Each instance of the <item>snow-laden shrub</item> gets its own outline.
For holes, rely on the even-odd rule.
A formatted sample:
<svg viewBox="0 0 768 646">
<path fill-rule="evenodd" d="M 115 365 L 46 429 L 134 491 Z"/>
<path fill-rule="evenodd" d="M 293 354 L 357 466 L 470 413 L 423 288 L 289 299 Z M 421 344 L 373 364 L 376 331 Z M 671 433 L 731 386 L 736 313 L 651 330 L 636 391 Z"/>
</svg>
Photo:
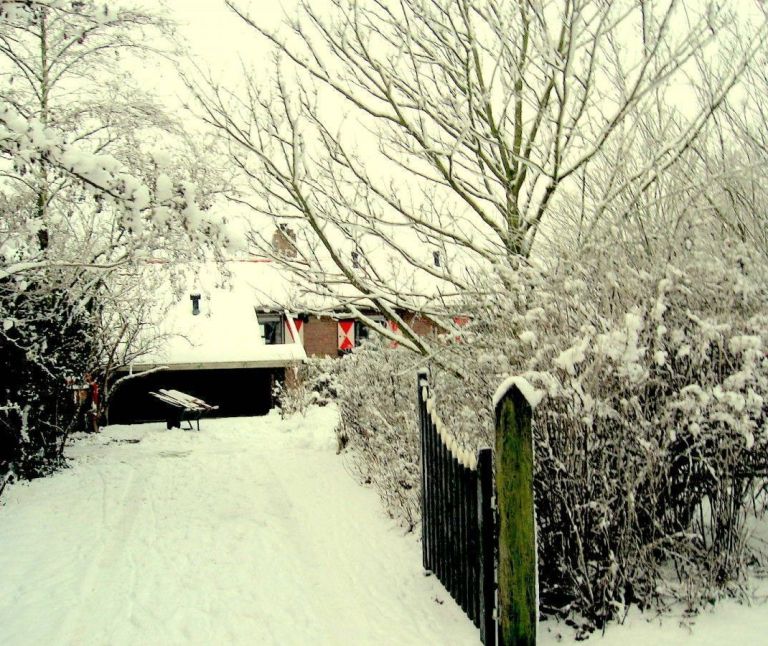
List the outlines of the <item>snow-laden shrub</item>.
<svg viewBox="0 0 768 646">
<path fill-rule="evenodd" d="M 66 388 L 67 377 L 81 377 L 88 367 L 91 355 L 92 335 L 88 313 L 81 303 L 75 303 L 67 290 L 42 288 L 33 284 L 20 291 L 7 280 L 0 283 L 0 481 L 14 477 L 31 478 L 47 474 L 63 464 L 62 450 L 67 435 L 82 418 L 80 408 L 72 402 L 73 393 Z"/>
<path fill-rule="evenodd" d="M 740 580 L 750 553 L 745 528 L 754 480 L 764 477 L 768 439 L 765 428 L 768 392 L 768 273 L 760 260 L 736 245 L 724 247 L 722 259 L 692 256 L 663 266 L 634 269 L 608 253 L 586 253 L 547 272 L 526 269 L 506 277 L 508 291 L 477 310 L 461 344 L 451 344 L 446 351 L 454 366 L 462 366 L 463 380 L 441 371 L 443 418 L 452 419 L 461 438 L 478 426 L 467 414 L 474 408 L 490 413 L 487 402 L 503 373 L 522 375 L 545 396 L 534 413 L 538 527 L 543 600 L 550 607 L 579 610 L 597 624 L 611 617 L 632 601 L 642 605 L 684 595 L 693 606 L 719 588 Z M 489 422 L 476 441 L 492 442 Z"/>
<path fill-rule="evenodd" d="M 414 356 L 408 351 L 390 348 L 374 342 L 366 345 L 357 352 L 344 358 L 339 364 L 337 387 L 341 404 L 340 444 L 348 447 L 352 463 L 364 481 L 369 482 L 376 488 L 390 514 L 400 520 L 411 531 L 420 519 L 420 475 L 418 423 L 415 399 L 415 373 Z"/>
<path fill-rule="evenodd" d="M 336 399 L 337 395 L 333 368 L 335 363 L 333 359 L 326 357 L 321 358 L 312 358 L 303 363 L 288 367 L 286 371 L 286 381 L 275 381 L 272 395 L 282 417 L 288 416 L 298 413 L 305 415 L 310 406 L 324 406 Z"/>
<path fill-rule="evenodd" d="M 765 427 L 768 393 L 768 274 L 762 262 L 736 245 L 724 246 L 721 259 L 691 255 L 659 266 L 633 267 L 609 250 L 589 250 L 546 270 L 523 268 L 502 277 L 506 290 L 479 303 L 476 298 L 465 305 L 472 322 L 443 340 L 432 373 L 441 416 L 467 448 L 493 444 L 491 396 L 504 375 L 523 375 L 544 397 L 534 413 L 539 555 L 543 608 L 583 615 L 587 628 L 620 614 L 629 602 L 644 606 L 683 598 L 693 607 L 740 582 L 753 551 L 747 539 L 746 521 L 756 507 L 752 493 L 764 476 L 768 443 Z M 338 363 L 343 430 L 363 474 L 380 490 L 390 510 L 411 525 L 418 516 L 418 456 L 413 359 L 382 345 L 364 347 Z"/>
</svg>

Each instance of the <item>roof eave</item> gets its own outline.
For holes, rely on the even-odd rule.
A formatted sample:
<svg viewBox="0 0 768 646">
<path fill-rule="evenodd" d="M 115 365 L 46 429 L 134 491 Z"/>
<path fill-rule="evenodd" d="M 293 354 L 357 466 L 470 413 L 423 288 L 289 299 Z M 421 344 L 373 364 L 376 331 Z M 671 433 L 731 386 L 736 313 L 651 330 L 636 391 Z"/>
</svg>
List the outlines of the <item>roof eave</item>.
<svg viewBox="0 0 768 646">
<path fill-rule="evenodd" d="M 131 366 L 127 366 L 120 369 L 120 372 L 127 372 L 140 373 L 165 367 L 168 371 L 195 370 L 241 369 L 264 368 L 282 368 L 291 366 L 302 362 L 306 359 L 300 358 L 290 358 L 288 359 L 264 359 L 245 361 L 219 361 L 171 363 L 173 362 L 155 363 L 136 363 Z"/>
</svg>

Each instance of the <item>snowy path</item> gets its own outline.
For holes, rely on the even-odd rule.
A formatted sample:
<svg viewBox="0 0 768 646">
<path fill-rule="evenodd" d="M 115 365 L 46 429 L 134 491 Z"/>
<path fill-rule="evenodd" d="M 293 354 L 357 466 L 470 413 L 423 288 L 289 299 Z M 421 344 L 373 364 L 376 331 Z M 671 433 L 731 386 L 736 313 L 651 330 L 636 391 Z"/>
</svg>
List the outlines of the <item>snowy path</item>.
<svg viewBox="0 0 768 646">
<path fill-rule="evenodd" d="M 0 645 L 7 646 L 79 644 L 96 645 L 248 644 L 253 645 L 478 645 L 478 633 L 434 578 L 423 576 L 419 542 L 385 518 L 375 493 L 357 485 L 335 453 L 331 432 L 336 416 L 330 409 L 317 409 L 306 418 L 284 421 L 276 417 L 230 420 L 204 420 L 201 433 L 164 430 L 164 425 L 113 427 L 96 437 L 84 436 L 68 451 L 74 466 L 49 478 L 11 487 L 0 501 Z M 669 615 L 664 621 L 632 611 L 626 626 L 611 625 L 604 636 L 595 635 L 586 643 L 598 646 L 768 644 L 768 609 L 764 602 L 748 607 L 724 600 L 688 628 Z M 550 622 L 540 626 L 539 645 L 575 644 L 572 629 Z"/>
<path fill-rule="evenodd" d="M 358 486 L 346 471 L 328 436 L 330 411 L 318 410 L 297 429 L 275 418 L 203 421 L 201 433 L 167 432 L 162 425 L 110 428 L 100 436 L 84 438 L 73 446 L 74 468 L 8 491 L 0 512 L 0 644 L 479 644 L 476 630 L 431 577 L 422 575 L 418 543 L 385 519 L 374 493 Z"/>
</svg>

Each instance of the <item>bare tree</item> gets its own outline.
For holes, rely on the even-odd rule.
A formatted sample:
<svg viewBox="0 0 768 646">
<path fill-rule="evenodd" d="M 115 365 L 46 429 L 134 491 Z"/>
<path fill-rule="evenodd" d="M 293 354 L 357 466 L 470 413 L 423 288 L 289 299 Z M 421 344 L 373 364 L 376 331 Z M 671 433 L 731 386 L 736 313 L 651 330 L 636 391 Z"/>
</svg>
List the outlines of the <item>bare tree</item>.
<svg viewBox="0 0 768 646">
<path fill-rule="evenodd" d="M 201 163 L 201 149 L 184 133 L 179 121 L 133 80 L 125 59 L 135 62 L 170 54 L 171 23 L 159 14 L 92 2 L 41 1 L 37 2 L 2 2 L 0 14 L 0 156 L 0 189 L 13 205 L 0 228 L 0 280 L 21 277 L 42 289 L 63 288 L 71 292 L 76 302 L 88 302 L 99 289 L 108 300 L 107 275 L 155 254 L 168 258 L 197 254 L 219 241 L 217 228 L 202 211 L 222 182 Z"/>
<path fill-rule="evenodd" d="M 724 236 L 756 248 L 764 256 L 768 256 L 768 229 L 765 215 L 768 202 L 766 177 L 768 173 L 768 131 L 765 98 L 768 94 L 768 76 L 765 63 L 768 56 L 768 49 L 763 47 L 755 64 L 748 69 L 740 92 L 728 100 L 721 114 L 717 115 L 716 123 L 706 145 L 697 148 L 697 160 L 715 181 L 708 182 L 699 195 L 700 208 L 715 214 Z"/>
<path fill-rule="evenodd" d="M 119 61 L 132 54 L 157 54 L 150 32 L 163 34 L 169 23 L 154 14 L 128 10 L 92 1 L 47 0 L 10 2 L 0 2 L 0 200 L 4 211 L 0 223 L 0 354 L 3 358 L 2 399 L 0 403 L 0 472 L 43 473 L 60 457 L 60 448 L 73 418 L 65 388 L 66 377 L 81 378 L 84 370 L 107 374 L 144 347 L 138 332 L 147 326 L 148 294 L 130 283 L 148 257 L 176 258 L 202 254 L 222 240 L 220 227 L 205 213 L 206 189 L 217 181 L 199 168 L 201 154 L 183 134 L 181 127 L 131 80 Z M 210 181 L 198 191 L 192 180 L 202 177 Z M 153 145 L 163 139 L 164 151 Z"/>
<path fill-rule="evenodd" d="M 231 158 L 258 198 L 241 197 L 252 209 L 296 228 L 296 253 L 278 258 L 311 289 L 347 302 L 353 315 L 364 318 L 354 303 L 365 300 L 399 323 L 405 345 L 426 354 L 432 351 L 397 314 L 403 309 L 416 310 L 448 329 L 449 296 L 472 289 L 472 273 L 495 267 L 512 267 L 530 256 L 541 231 L 556 225 L 556 215 L 577 200 L 590 221 L 599 219 L 609 206 L 649 193 L 663 175 L 691 153 L 692 145 L 742 76 L 767 34 L 763 22 L 741 36 L 739 50 L 729 49 L 726 61 L 707 68 L 710 91 L 700 102 L 690 102 L 679 88 L 696 88 L 699 61 L 725 54 L 725 28 L 734 18 L 724 2 L 672 0 L 658 2 L 570 0 L 566 2 L 470 0 L 332 1 L 328 10 L 303 0 L 287 31 L 269 32 L 235 0 L 226 4 L 275 49 L 277 61 L 270 88 L 263 87 L 245 70 L 245 91 L 239 92 L 192 78 L 204 119 L 229 139 Z M 670 117 L 644 140 L 643 156 L 633 154 L 639 131 L 664 103 Z M 251 240 L 262 253 L 272 253 L 269 234 L 255 227 Z M 550 236 L 574 233 L 554 230 Z"/>
</svg>

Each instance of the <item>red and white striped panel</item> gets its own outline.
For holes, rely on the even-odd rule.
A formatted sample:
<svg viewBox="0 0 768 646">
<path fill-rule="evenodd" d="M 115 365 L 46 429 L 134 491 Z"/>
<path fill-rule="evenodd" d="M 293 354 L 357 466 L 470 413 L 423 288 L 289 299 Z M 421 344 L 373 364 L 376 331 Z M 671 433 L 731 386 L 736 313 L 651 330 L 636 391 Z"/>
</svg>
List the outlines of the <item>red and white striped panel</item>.
<svg viewBox="0 0 768 646">
<path fill-rule="evenodd" d="M 304 340 L 304 331 L 303 320 L 294 317 L 293 322 L 294 324 L 299 336 L 299 341 L 303 346 Z M 288 343 L 295 342 L 291 328 L 287 319 L 286 319 L 284 323 L 284 337 Z"/>
<path fill-rule="evenodd" d="M 463 327 L 469 323 L 469 317 L 461 315 L 453 316 L 453 321 L 456 326 L 460 328 Z M 463 343 L 463 339 L 461 334 L 459 334 L 454 337 L 454 341 L 458 343 Z"/>
<path fill-rule="evenodd" d="M 396 321 L 388 320 L 387 323 L 387 328 L 392 332 L 396 334 L 400 334 L 400 328 Z M 395 349 L 399 345 L 396 341 L 390 341 L 390 347 Z"/>
<path fill-rule="evenodd" d="M 355 320 L 342 320 L 338 322 L 338 349 L 342 351 L 347 351 L 352 350 L 355 346 L 355 337 L 354 333 L 355 327 Z"/>
</svg>

